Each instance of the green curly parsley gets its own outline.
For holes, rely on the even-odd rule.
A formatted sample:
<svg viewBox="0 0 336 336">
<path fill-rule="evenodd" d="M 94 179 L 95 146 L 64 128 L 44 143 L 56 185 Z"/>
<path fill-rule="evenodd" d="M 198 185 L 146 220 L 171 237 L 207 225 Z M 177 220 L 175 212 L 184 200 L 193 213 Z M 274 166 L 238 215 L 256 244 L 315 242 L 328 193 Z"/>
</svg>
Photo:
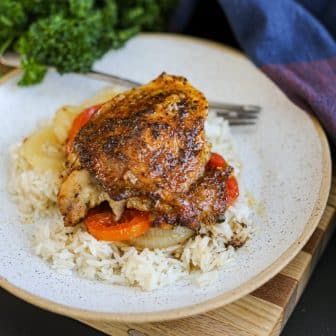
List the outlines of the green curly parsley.
<svg viewBox="0 0 336 336">
<path fill-rule="evenodd" d="M 73 72 L 88 72 L 94 61 L 101 57 L 105 52 L 112 48 L 119 48 L 130 38 L 142 30 L 152 30 L 157 31 L 164 28 L 168 16 L 175 6 L 178 0 L 27 0 L 0 0 L 0 56 L 7 50 L 14 50 L 20 54 L 22 66 L 24 73 L 19 85 L 29 85 L 41 82 L 46 74 L 47 66 L 54 66 L 60 73 Z"/>
</svg>

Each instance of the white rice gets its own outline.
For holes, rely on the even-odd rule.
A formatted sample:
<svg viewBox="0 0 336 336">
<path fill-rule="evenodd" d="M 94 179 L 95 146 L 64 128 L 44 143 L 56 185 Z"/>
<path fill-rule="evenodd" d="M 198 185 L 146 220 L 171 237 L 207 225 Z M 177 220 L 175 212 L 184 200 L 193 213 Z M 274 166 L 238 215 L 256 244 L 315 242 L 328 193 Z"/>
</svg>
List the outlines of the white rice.
<svg viewBox="0 0 336 336">
<path fill-rule="evenodd" d="M 23 221 L 32 221 L 36 228 L 32 238 L 32 248 L 34 253 L 50 264 L 52 268 L 60 272 L 71 275 L 74 271 L 83 278 L 104 281 L 108 283 L 139 287 L 148 291 L 174 283 L 181 279 L 194 279 L 200 285 L 204 285 L 214 278 L 216 270 L 226 265 L 234 259 L 236 250 L 230 243 L 244 243 L 248 238 L 251 227 L 250 218 L 250 210 L 247 204 L 247 199 L 240 182 L 241 194 L 233 206 L 226 211 L 226 220 L 210 229 L 203 227 L 199 235 L 190 239 L 185 244 L 165 249 L 147 250 L 139 251 L 133 247 L 126 246 L 122 247 L 113 243 L 98 241 L 88 233 L 83 224 L 72 227 L 64 227 L 61 217 L 56 208 L 56 200 L 60 182 L 58 176 L 50 172 L 40 173 L 33 170 L 22 156 L 18 145 L 11 150 L 12 168 L 9 190 L 23 216 Z M 206 122 L 206 130 L 215 152 L 221 153 L 234 169 L 234 173 L 238 179 L 241 166 L 236 154 L 229 127 L 223 119 L 211 114 Z"/>
<path fill-rule="evenodd" d="M 34 219 L 54 213 L 58 190 L 61 182 L 58 175 L 52 171 L 48 171 L 43 173 L 38 172 L 32 169 L 29 164 L 22 155 L 21 150 L 21 144 L 13 146 L 10 150 L 11 166 L 11 170 L 8 189 L 13 199 L 17 204 L 23 220 L 25 222 L 32 222 Z"/>
</svg>

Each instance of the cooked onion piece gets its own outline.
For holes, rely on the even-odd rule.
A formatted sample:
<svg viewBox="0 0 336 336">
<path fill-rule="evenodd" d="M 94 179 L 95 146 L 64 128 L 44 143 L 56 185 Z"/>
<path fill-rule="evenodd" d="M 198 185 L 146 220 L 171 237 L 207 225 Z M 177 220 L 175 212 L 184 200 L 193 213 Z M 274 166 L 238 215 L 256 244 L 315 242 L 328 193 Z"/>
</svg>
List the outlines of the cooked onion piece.
<svg viewBox="0 0 336 336">
<path fill-rule="evenodd" d="M 80 107 L 74 106 L 64 106 L 57 110 L 57 111 L 53 120 L 53 130 L 58 141 L 62 144 L 64 144 L 68 136 L 69 131 L 73 122 L 75 118 L 82 109 Z"/>
<path fill-rule="evenodd" d="M 148 248 L 152 249 L 157 248 L 165 248 L 176 245 L 185 241 L 194 235 L 195 233 L 194 231 L 186 227 L 182 226 L 177 226 L 170 230 L 165 230 L 157 228 L 152 228 L 146 233 L 140 236 L 129 241 L 130 244 L 136 247 L 141 248 Z"/>
<path fill-rule="evenodd" d="M 60 172 L 64 166 L 64 155 L 61 146 L 58 141 L 53 131 L 53 127 L 44 127 L 39 129 L 32 134 L 23 142 L 22 147 L 22 155 L 33 168 L 40 171 L 44 171 L 51 170 L 56 172 Z"/>
</svg>

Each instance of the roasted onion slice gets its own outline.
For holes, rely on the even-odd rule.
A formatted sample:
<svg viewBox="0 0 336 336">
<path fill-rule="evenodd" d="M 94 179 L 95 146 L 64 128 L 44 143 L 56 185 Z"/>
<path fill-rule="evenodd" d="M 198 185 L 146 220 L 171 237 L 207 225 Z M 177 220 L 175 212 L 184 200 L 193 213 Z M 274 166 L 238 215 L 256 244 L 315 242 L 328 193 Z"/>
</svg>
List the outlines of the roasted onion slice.
<svg viewBox="0 0 336 336">
<path fill-rule="evenodd" d="M 152 228 L 144 234 L 140 236 L 133 239 L 129 240 L 129 244 L 138 248 L 147 248 L 151 249 L 160 248 L 165 248 L 179 244 L 185 241 L 194 235 L 195 233 L 194 231 L 186 227 L 182 226 L 177 226 L 172 229 L 165 230 L 158 228 Z"/>
</svg>

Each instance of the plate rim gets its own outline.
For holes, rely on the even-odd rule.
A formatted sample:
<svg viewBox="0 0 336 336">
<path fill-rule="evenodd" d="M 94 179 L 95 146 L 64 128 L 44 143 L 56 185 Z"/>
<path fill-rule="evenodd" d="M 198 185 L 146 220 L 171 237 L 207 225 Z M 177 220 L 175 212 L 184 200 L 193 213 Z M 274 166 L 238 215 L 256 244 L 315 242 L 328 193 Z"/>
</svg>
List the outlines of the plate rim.
<svg viewBox="0 0 336 336">
<path fill-rule="evenodd" d="M 137 323 L 166 321 L 176 319 L 188 317 L 216 309 L 239 299 L 257 289 L 276 275 L 301 251 L 303 246 L 309 239 L 318 225 L 326 206 L 330 191 L 331 181 L 331 154 L 327 137 L 322 127 L 319 122 L 313 115 L 306 113 L 311 119 L 315 128 L 321 143 L 322 159 L 322 178 L 317 198 L 309 219 L 303 231 L 296 241 L 285 250 L 274 262 L 261 272 L 240 286 L 211 299 L 209 299 L 203 302 L 183 307 L 154 312 L 136 313 L 117 313 L 97 312 L 75 308 L 66 305 L 60 304 L 31 293 L 10 283 L 8 280 L 0 276 L 0 287 L 17 297 L 31 304 L 48 311 L 81 320 L 92 320 Z M 217 49 L 221 49 L 240 57 L 246 58 L 247 57 L 235 49 L 220 43 L 205 39 L 186 35 L 169 33 L 142 33 L 137 36 L 170 38 L 197 42 Z M 0 80 L 0 85 L 18 74 L 22 70 L 16 69 L 3 76 Z"/>
</svg>

